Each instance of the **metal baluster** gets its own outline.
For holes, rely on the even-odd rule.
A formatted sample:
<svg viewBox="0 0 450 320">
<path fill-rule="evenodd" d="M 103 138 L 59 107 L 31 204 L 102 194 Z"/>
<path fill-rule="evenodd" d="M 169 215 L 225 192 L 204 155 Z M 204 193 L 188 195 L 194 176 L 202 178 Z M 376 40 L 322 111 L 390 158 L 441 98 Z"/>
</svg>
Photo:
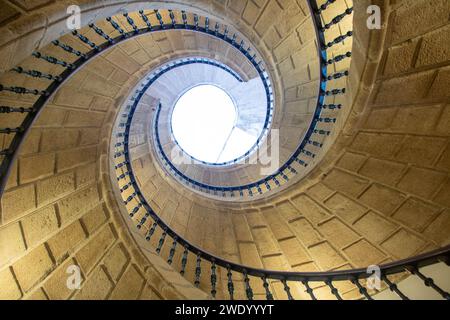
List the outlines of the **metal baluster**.
<svg viewBox="0 0 450 320">
<path fill-rule="evenodd" d="M 322 32 L 331 28 L 331 26 L 338 24 L 343 19 L 348 15 L 349 15 L 353 12 L 353 8 L 347 8 L 344 13 L 338 15 L 331 20 L 332 21 L 324 25 L 321 29 Z"/>
<path fill-rule="evenodd" d="M 44 60 L 51 64 L 60 65 L 69 69 L 75 69 L 75 65 L 66 62 L 58 59 L 54 57 L 41 54 L 40 52 L 33 52 L 32 55 L 36 58 Z"/>
<path fill-rule="evenodd" d="M 326 10 L 328 6 L 336 1 L 337 0 L 328 0 L 318 8 L 317 13 L 320 14 L 322 13 L 322 11 Z"/>
<path fill-rule="evenodd" d="M 172 27 L 175 28 L 176 24 L 175 16 L 173 12 L 173 10 L 169 10 L 169 16 L 171 20 Z"/>
<path fill-rule="evenodd" d="M 187 18 L 186 12 L 184 11 L 182 11 L 182 18 L 184 27 L 187 28 L 188 23 Z"/>
<path fill-rule="evenodd" d="M 18 87 L 14 86 L 10 87 L 6 87 L 0 84 L 0 91 L 7 91 L 18 94 L 24 94 L 41 95 L 48 96 L 48 92 L 44 90 L 42 91 L 35 89 L 30 89 L 22 87 Z"/>
<path fill-rule="evenodd" d="M 335 57 L 324 62 L 325 65 L 329 65 L 335 63 L 335 62 L 339 62 L 347 58 L 349 58 L 353 55 L 352 54 L 351 52 L 347 52 L 344 54 L 335 56 Z"/>
<path fill-rule="evenodd" d="M 271 292 L 270 293 L 269 284 L 267 281 L 266 276 L 264 276 L 261 278 L 263 282 L 263 286 L 265 290 L 266 295 L 266 299 L 269 300 L 274 300 L 274 298 Z"/>
<path fill-rule="evenodd" d="M 41 78 L 50 80 L 61 81 L 61 77 L 60 76 L 56 76 L 38 71 L 39 70 L 26 70 L 21 67 L 16 67 L 11 70 L 20 74 L 24 74 L 35 78 Z"/>
<path fill-rule="evenodd" d="M 160 13 L 159 14 L 159 10 L 154 10 L 154 11 L 159 22 L 162 29 L 164 29 L 164 22 Z"/>
<path fill-rule="evenodd" d="M 217 281 L 216 270 L 216 265 L 214 260 L 213 259 L 211 266 L 211 294 L 213 298 L 216 298 L 216 292 L 217 294 L 216 285 Z"/>
<path fill-rule="evenodd" d="M 16 107 L 3 106 L 0 106 L 0 113 L 27 113 L 36 111 L 32 108 Z"/>
<path fill-rule="evenodd" d="M 159 255 L 162 249 L 163 244 L 164 246 L 165 239 L 167 235 L 167 229 L 164 229 L 164 230 L 159 241 L 156 251 Z"/>
<path fill-rule="evenodd" d="M 201 255 L 199 252 L 197 255 L 196 265 L 195 274 L 195 281 L 194 283 L 197 288 L 198 288 L 200 284 L 201 268 Z"/>
<path fill-rule="evenodd" d="M 253 300 L 253 291 L 250 285 L 250 280 L 249 278 L 246 270 L 243 271 L 244 277 L 245 289 L 246 295 L 248 300 Z"/>
<path fill-rule="evenodd" d="M 232 274 L 230 266 L 228 264 L 227 269 L 227 281 L 228 279 L 227 286 L 230 297 L 230 300 L 234 300 L 234 286 L 232 278 Z"/>
<path fill-rule="evenodd" d="M 393 292 L 394 292 L 403 300 L 409 300 L 409 298 L 402 293 L 398 288 L 396 284 L 392 283 L 387 277 L 386 275 L 382 275 L 382 280 L 388 285 L 390 290 Z"/>
<path fill-rule="evenodd" d="M 25 130 L 21 127 L 16 127 L 18 128 L 0 128 L 0 134 L 5 134 L 20 133 L 24 131 Z"/>
<path fill-rule="evenodd" d="M 146 241 L 150 241 L 151 239 L 151 238 L 155 232 L 158 225 L 157 221 L 154 221 L 154 222 L 151 228 L 150 228 L 146 237 Z"/>
<path fill-rule="evenodd" d="M 106 19 L 112 26 L 115 30 L 119 32 L 122 37 L 125 37 L 126 35 L 126 34 L 122 28 L 113 20 L 112 19 L 111 17 L 107 17 Z"/>
<path fill-rule="evenodd" d="M 329 280 L 325 281 L 325 282 L 330 289 L 331 293 L 339 300 L 342 300 L 342 298 L 339 293 L 337 289 L 337 288 L 334 287 L 332 283 L 332 280 Z"/>
<path fill-rule="evenodd" d="M 444 299 L 449 300 L 450 300 L 450 294 L 435 284 L 433 279 L 426 276 L 422 273 L 421 273 L 417 267 L 411 266 L 406 268 L 412 273 L 420 278 L 424 283 L 427 287 L 430 287 L 440 294 Z"/>
<path fill-rule="evenodd" d="M 167 261 L 169 265 L 171 265 L 173 261 L 174 256 L 176 251 L 176 247 L 178 242 L 178 238 L 175 236 L 173 239 L 173 241 L 172 246 L 170 250 L 168 259 Z"/>
<path fill-rule="evenodd" d="M 90 23 L 88 26 L 94 30 L 95 32 L 106 40 L 111 44 L 114 42 L 112 38 L 107 35 L 104 31 L 93 23 Z"/>
<path fill-rule="evenodd" d="M 187 263 L 188 257 L 188 248 L 189 247 L 185 246 L 181 262 L 182 266 L 180 273 L 182 276 L 183 274 L 184 276 Z"/>
<path fill-rule="evenodd" d="M 140 16 L 144 22 L 145 22 L 147 26 L 150 31 L 154 28 L 153 27 L 150 22 L 147 16 L 145 15 L 143 10 L 140 10 L 139 12 Z"/>
<path fill-rule="evenodd" d="M 97 51 L 101 50 L 100 49 L 99 47 L 85 36 L 81 34 L 76 30 L 73 30 L 72 33 L 75 36 L 79 39 L 84 43 L 91 47 L 93 49 Z"/>
<path fill-rule="evenodd" d="M 313 289 L 309 286 L 309 282 L 307 280 L 303 280 L 302 283 L 306 288 L 306 291 L 310 296 L 312 300 L 317 300 L 317 299 L 314 294 Z"/>
<path fill-rule="evenodd" d="M 85 59 L 87 58 L 87 55 L 77 50 L 66 44 L 62 43 L 58 40 L 54 40 L 53 42 L 52 40 L 52 44 L 64 50 L 65 51 L 75 55 L 79 57 L 81 57 Z"/>
<path fill-rule="evenodd" d="M 134 22 L 134 20 L 130 17 L 128 13 L 123 13 L 123 15 L 126 19 L 128 24 L 132 27 L 135 33 L 138 33 L 139 32 L 138 28 Z"/>
<path fill-rule="evenodd" d="M 373 300 L 373 299 L 369 294 L 366 288 L 361 285 L 358 279 L 352 279 L 351 282 L 357 286 L 359 290 L 360 293 L 364 295 L 367 299 L 368 300 Z"/>
<path fill-rule="evenodd" d="M 140 230 L 150 216 L 150 213 L 149 212 L 145 212 L 147 213 L 142 217 L 140 221 L 136 227 Z M 127 198 L 130 199 L 130 198 L 131 197 Z"/>
<path fill-rule="evenodd" d="M 291 294 L 290 289 L 290 288 L 287 283 L 286 279 L 282 279 L 281 281 L 284 287 L 284 291 L 286 292 L 288 299 L 289 300 L 294 300 Z"/>
</svg>

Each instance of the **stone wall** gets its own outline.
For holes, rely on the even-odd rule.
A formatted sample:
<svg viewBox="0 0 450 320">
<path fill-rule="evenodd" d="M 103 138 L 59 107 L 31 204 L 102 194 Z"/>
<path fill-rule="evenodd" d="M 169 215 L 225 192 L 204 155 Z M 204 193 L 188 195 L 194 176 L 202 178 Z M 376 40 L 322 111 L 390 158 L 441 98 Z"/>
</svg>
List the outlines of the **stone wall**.
<svg viewBox="0 0 450 320">
<path fill-rule="evenodd" d="M 140 182 L 148 189 L 148 199 L 156 211 L 183 236 L 204 249 L 231 260 L 253 266 L 274 269 L 305 271 L 345 269 L 412 256 L 449 243 L 450 217 L 450 163 L 448 85 L 449 66 L 448 25 L 449 2 L 445 0 L 402 0 L 383 2 L 384 30 L 367 33 L 362 28 L 355 41 L 352 86 L 353 103 L 342 131 L 324 160 L 308 177 L 278 196 L 249 204 L 219 204 L 181 191 L 160 176 L 149 155 L 141 160 L 141 171 L 147 171 L 148 180 Z M 171 286 L 151 262 L 142 255 L 118 216 L 106 162 L 112 122 L 117 108 L 143 73 L 144 64 L 159 54 L 167 54 L 174 44 L 169 37 L 151 39 L 152 47 L 130 41 L 115 48 L 79 72 L 62 88 L 45 109 L 28 137 L 1 201 L 0 250 L 0 287 L 9 289 L 0 293 L 0 298 L 175 298 L 183 296 L 183 288 Z M 305 75 L 304 71 L 295 72 L 296 61 L 307 58 L 301 51 L 302 37 L 312 36 L 306 25 L 292 33 L 292 26 L 306 6 L 304 1 L 239 1 L 207 1 L 208 9 L 229 19 L 253 41 L 267 47 L 264 53 L 271 61 L 272 51 L 281 73 L 296 79 Z M 51 22 L 56 22 L 57 3 L 41 1 L 30 2 L 2 1 L 1 24 L 10 31 L 1 34 L 2 71 L 18 64 L 37 66 L 26 59 L 37 44 L 56 38 L 56 23 L 46 27 L 40 22 L 43 13 L 52 16 Z M 68 264 L 80 265 L 84 279 L 82 291 L 68 292 L 62 281 Z M 284 91 L 286 99 L 309 105 L 307 86 L 298 84 Z M 33 87 L 40 84 L 25 78 L 9 79 L 7 72 L 1 79 Z M 27 106 L 31 101 L 4 94 L 1 98 L 2 103 L 15 102 Z M 342 289 L 346 298 L 358 297 L 355 288 L 346 284 Z M 319 286 L 314 289 L 319 297 L 329 297 L 328 288 Z M 306 297 L 303 287 L 292 288 L 295 297 Z M 276 295 L 283 297 L 281 283 L 271 284 Z M 18 25 L 24 21 L 37 24 L 23 31 Z M 40 71 L 53 72 L 58 68 L 42 64 Z M 365 21 L 362 14 L 354 20 L 361 27 Z M 256 297 L 263 297 L 263 289 L 255 286 Z M 189 291 L 190 297 L 200 297 L 202 293 Z M 72 39 L 65 39 L 75 47 L 82 47 Z M 102 7 L 95 10 L 107 16 L 106 9 Z M 313 85 L 310 77 L 299 82 Z M 363 50 L 368 42 L 373 46 L 367 51 Z M 209 273 L 203 273 L 202 278 L 205 283 Z M 7 126 L 12 127 L 15 121 L 8 120 Z M 186 277 L 192 280 L 192 269 Z M 225 277 L 221 274 L 223 290 Z"/>
</svg>

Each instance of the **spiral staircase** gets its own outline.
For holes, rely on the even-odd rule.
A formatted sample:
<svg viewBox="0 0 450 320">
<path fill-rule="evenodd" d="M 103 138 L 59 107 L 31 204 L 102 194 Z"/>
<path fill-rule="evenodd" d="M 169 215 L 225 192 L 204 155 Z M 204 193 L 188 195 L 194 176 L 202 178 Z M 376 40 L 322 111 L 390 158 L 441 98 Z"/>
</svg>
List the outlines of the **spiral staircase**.
<svg viewBox="0 0 450 320">
<path fill-rule="evenodd" d="M 82 29 L 67 30 L 65 4 L 41 1 L 5 1 L 1 24 L 2 72 L 0 76 L 1 195 L 0 258 L 0 299 L 355 299 L 449 299 L 450 187 L 450 117 L 448 81 L 450 55 L 447 43 L 450 5 L 446 0 L 396 2 L 333 0 L 275 1 L 228 1 L 143 2 L 85 1 L 81 6 Z M 256 142 L 245 154 L 231 161 L 212 164 L 190 156 L 176 143 L 169 121 L 178 97 L 190 88 L 205 83 L 217 85 L 232 95 L 239 111 L 238 128 L 258 133 Z M 262 149 L 279 150 L 279 165 L 270 171 L 251 159 Z M 80 289 L 70 291 L 65 284 L 67 266 L 79 266 L 83 281 Z M 381 30 L 367 28 L 367 9 L 371 4 L 381 7 L 383 25 Z M 371 287 L 372 271 L 379 274 L 380 287 Z M 189 164 L 177 161 L 180 154 L 190 160 Z M 278 140 L 272 140 L 273 132 L 278 132 Z"/>
</svg>

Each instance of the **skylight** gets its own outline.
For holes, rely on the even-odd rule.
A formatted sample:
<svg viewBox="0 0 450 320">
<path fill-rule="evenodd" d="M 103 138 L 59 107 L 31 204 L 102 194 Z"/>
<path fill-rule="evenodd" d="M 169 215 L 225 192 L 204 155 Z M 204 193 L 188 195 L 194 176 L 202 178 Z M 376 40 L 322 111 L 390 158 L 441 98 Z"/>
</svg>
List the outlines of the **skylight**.
<svg viewBox="0 0 450 320">
<path fill-rule="evenodd" d="M 229 95 L 223 90 L 216 86 L 212 85 L 199 85 L 189 90 L 181 96 L 174 108 L 171 122 L 174 138 L 182 149 L 191 156 L 199 160 L 211 163 L 223 163 L 231 161 L 244 155 L 255 143 L 257 138 L 241 129 L 236 126 L 238 115 L 237 109 Z"/>
</svg>

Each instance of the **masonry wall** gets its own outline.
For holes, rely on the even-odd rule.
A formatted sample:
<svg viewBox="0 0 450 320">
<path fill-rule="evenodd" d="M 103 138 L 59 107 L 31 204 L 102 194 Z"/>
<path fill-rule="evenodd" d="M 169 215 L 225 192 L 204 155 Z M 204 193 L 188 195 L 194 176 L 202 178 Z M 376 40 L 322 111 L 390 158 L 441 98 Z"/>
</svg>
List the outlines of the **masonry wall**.
<svg viewBox="0 0 450 320">
<path fill-rule="evenodd" d="M 144 181 L 152 205 L 181 235 L 205 249 L 233 261 L 269 269 L 308 271 L 344 269 L 408 257 L 449 243 L 450 216 L 450 165 L 448 85 L 449 58 L 448 23 L 449 3 L 445 0 L 406 0 L 391 2 L 384 7 L 384 27 L 378 38 L 369 39 L 379 47 L 354 61 L 363 82 L 353 93 L 357 97 L 342 132 L 321 165 L 305 179 L 279 196 L 256 203 L 224 206 L 178 191 L 157 174 L 150 157 L 142 159 L 142 170 L 148 173 L 148 180 Z M 105 167 L 111 126 L 115 110 L 139 77 L 138 71 L 154 53 L 153 48 L 160 53 L 173 44 L 169 37 L 153 39 L 151 47 L 131 42 L 113 50 L 107 55 L 94 61 L 70 80 L 45 109 L 29 136 L 9 180 L 7 191 L 1 200 L 0 253 L 0 286 L 10 290 L 0 292 L 0 298 L 174 298 L 182 296 L 181 289 L 172 287 L 141 254 L 116 214 L 108 173 Z M 255 29 L 254 40 L 261 36 L 269 51 L 286 63 L 285 69 L 280 68 L 282 74 L 289 74 L 295 61 L 286 51 L 301 42 L 298 38 L 284 48 L 282 38 L 287 37 L 293 4 L 277 1 L 216 1 L 207 3 L 219 14 L 226 12 L 244 30 Z M 22 2 L 3 1 L 1 23 L 8 23 L 17 17 L 33 18 L 26 11 L 35 9 Z M 61 284 L 68 264 L 80 265 L 83 276 L 83 291 L 69 292 Z M 5 45 L 0 53 L 11 58 L 1 60 L 7 69 L 21 59 L 10 54 L 18 47 Z M 292 94 L 297 103 L 307 103 L 305 87 L 294 87 L 284 95 Z M 2 103 L 19 102 L 27 107 L 31 101 L 6 94 L 1 97 Z M 9 79 L 6 73 L 2 79 L 32 87 L 41 85 L 26 78 Z M 344 296 L 350 298 L 358 296 L 353 286 L 345 286 Z M 328 298 L 328 289 L 318 285 L 316 294 Z M 304 297 L 303 287 L 293 287 L 293 295 Z M 274 293 L 283 296 L 280 283 L 273 283 Z M 263 297 L 262 288 L 255 287 L 256 296 Z M 55 72 L 43 64 L 40 71 Z M 26 44 L 32 36 L 31 32 L 22 39 Z M 362 63 L 369 56 L 371 64 Z M 296 2 L 299 9 L 305 2 Z M 361 42 L 370 41 L 362 36 Z M 15 124 L 8 120 L 7 127 Z"/>
</svg>

